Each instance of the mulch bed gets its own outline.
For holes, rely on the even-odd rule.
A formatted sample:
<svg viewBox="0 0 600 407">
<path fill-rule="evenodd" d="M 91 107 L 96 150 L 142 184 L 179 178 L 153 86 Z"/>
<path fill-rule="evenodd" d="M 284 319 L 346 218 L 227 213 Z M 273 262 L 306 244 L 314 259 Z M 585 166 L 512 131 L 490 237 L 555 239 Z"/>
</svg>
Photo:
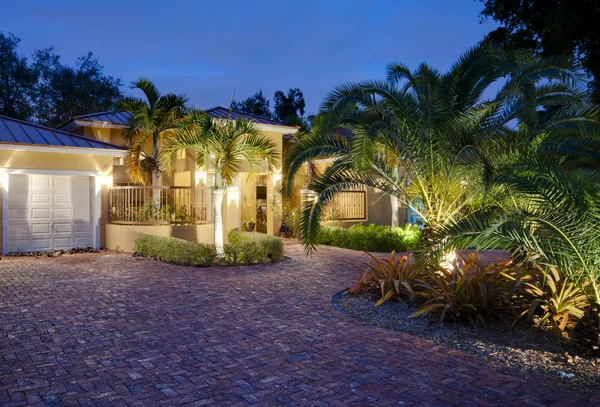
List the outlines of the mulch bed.
<svg viewBox="0 0 600 407">
<path fill-rule="evenodd" d="M 438 318 L 428 316 L 411 319 L 406 318 L 416 310 L 410 304 L 394 301 L 390 301 L 379 307 L 373 306 L 379 298 L 370 294 L 358 295 L 351 295 L 344 290 L 332 298 L 333 305 L 339 311 L 373 325 L 408 333 L 433 342 L 456 348 L 485 360 L 491 360 L 503 363 L 514 368 L 527 371 L 570 384 L 574 387 L 589 391 L 595 388 L 600 390 L 600 358 L 585 358 L 577 355 L 575 348 L 565 339 L 560 337 L 554 332 L 522 323 L 516 325 L 512 329 L 504 325 L 490 325 L 486 328 L 476 329 L 469 324 L 451 323 L 440 324 Z"/>
</svg>

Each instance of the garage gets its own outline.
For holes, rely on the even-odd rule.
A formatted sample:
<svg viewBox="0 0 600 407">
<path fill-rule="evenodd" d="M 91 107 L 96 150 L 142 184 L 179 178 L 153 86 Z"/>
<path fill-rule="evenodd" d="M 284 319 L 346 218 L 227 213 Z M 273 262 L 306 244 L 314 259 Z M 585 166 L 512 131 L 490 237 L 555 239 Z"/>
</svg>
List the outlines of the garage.
<svg viewBox="0 0 600 407">
<path fill-rule="evenodd" d="M 66 176 L 29 174 L 10 174 L 9 178 L 8 221 L 8 252 L 37 251 L 50 251 L 68 249 L 76 247 L 94 247 L 93 206 L 93 178 L 82 176 Z"/>
<path fill-rule="evenodd" d="M 4 254 L 22 252 L 44 252 L 86 247 L 101 248 L 104 243 L 104 228 L 108 215 L 102 209 L 103 197 L 112 185 L 113 164 L 127 155 L 128 148 L 95 139 L 13 119 L 0 115 L 0 217 L 1 239 L 0 252 Z"/>
</svg>

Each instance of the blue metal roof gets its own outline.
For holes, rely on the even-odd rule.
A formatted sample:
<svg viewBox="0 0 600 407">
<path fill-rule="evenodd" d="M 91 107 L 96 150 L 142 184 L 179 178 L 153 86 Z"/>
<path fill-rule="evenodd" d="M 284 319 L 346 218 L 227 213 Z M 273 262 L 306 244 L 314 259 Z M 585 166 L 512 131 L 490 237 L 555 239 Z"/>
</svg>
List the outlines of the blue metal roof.
<svg viewBox="0 0 600 407">
<path fill-rule="evenodd" d="M 110 123 L 114 125 L 128 125 L 132 116 L 131 112 L 126 111 L 114 112 L 107 111 L 90 114 L 75 116 L 66 123 L 59 127 L 59 129 L 68 129 L 73 127 L 75 121 L 82 121 Z M 217 119 L 236 119 L 241 118 L 259 124 L 292 128 L 296 128 L 296 126 L 289 125 L 282 122 L 258 116 L 235 110 L 231 110 L 221 106 L 206 110 L 206 113 L 210 116 Z"/>
<path fill-rule="evenodd" d="M 247 120 L 255 123 L 268 125 L 286 127 L 295 128 L 297 127 L 279 121 L 270 119 L 263 117 L 227 108 L 220 106 L 216 107 L 205 111 L 210 116 L 214 118 L 223 119 L 231 119 L 235 120 L 239 118 Z"/>
<path fill-rule="evenodd" d="M 115 150 L 123 150 L 127 148 L 125 147 L 83 136 L 77 135 L 35 124 L 30 123 L 0 115 L 0 143 L 9 144 L 21 144 L 41 146 L 87 148 Z"/>
</svg>

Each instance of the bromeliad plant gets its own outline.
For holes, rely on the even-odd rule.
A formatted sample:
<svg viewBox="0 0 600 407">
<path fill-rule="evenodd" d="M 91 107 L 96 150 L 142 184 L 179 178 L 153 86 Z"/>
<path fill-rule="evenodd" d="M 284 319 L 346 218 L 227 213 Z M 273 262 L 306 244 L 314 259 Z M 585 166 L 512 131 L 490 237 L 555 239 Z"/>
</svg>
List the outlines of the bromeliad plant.
<svg viewBox="0 0 600 407">
<path fill-rule="evenodd" d="M 353 294 L 359 294 L 363 292 L 380 292 L 381 298 L 377 301 L 376 306 L 379 306 L 391 299 L 404 300 L 408 300 L 415 297 L 415 291 L 412 286 L 418 281 L 422 281 L 428 278 L 419 268 L 415 267 L 407 256 L 399 256 L 393 251 L 388 259 L 380 259 L 369 253 L 365 253 L 371 258 L 371 263 L 364 263 L 364 267 L 360 266 L 354 266 L 363 271 L 359 281 L 348 291 Z"/>
<path fill-rule="evenodd" d="M 589 300 L 585 292 L 568 279 L 565 275 L 560 273 L 556 267 L 549 267 L 545 268 L 540 266 L 538 275 L 534 277 L 534 282 L 528 282 L 524 285 L 526 297 L 531 301 L 530 307 L 521 314 L 520 317 L 527 315 L 528 320 L 531 321 L 540 308 L 542 312 L 539 322 L 540 325 L 550 323 L 554 329 L 561 333 L 564 331 L 570 321 L 578 320 L 582 318 L 585 310 L 590 304 Z"/>
<path fill-rule="evenodd" d="M 440 321 L 455 320 L 464 320 L 469 322 L 474 326 L 485 325 L 490 318 L 503 320 L 509 323 L 518 315 L 521 287 L 526 279 L 518 267 L 514 266 L 510 260 L 486 266 L 481 262 L 477 254 L 471 254 L 466 257 L 461 256 L 462 265 L 455 261 L 452 269 L 438 268 L 429 271 L 429 281 L 421 281 L 414 285 L 420 299 L 424 301 L 420 308 L 409 317 L 412 318 L 429 314 L 438 314 Z"/>
</svg>

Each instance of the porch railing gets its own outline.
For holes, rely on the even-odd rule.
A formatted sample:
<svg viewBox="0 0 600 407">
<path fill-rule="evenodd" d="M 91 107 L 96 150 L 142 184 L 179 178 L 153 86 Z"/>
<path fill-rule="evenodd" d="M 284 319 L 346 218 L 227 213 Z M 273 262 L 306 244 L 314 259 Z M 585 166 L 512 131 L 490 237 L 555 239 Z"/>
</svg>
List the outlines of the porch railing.
<svg viewBox="0 0 600 407">
<path fill-rule="evenodd" d="M 156 225 L 165 224 L 199 224 L 212 222 L 212 189 L 208 187 L 150 186 L 116 186 L 111 189 L 109 193 L 110 222 L 120 224 Z"/>
<path fill-rule="evenodd" d="M 324 211 L 324 220 L 333 221 L 355 221 L 366 220 L 367 214 L 366 191 L 360 190 L 355 191 L 346 191 L 338 193 L 329 202 Z"/>
</svg>

